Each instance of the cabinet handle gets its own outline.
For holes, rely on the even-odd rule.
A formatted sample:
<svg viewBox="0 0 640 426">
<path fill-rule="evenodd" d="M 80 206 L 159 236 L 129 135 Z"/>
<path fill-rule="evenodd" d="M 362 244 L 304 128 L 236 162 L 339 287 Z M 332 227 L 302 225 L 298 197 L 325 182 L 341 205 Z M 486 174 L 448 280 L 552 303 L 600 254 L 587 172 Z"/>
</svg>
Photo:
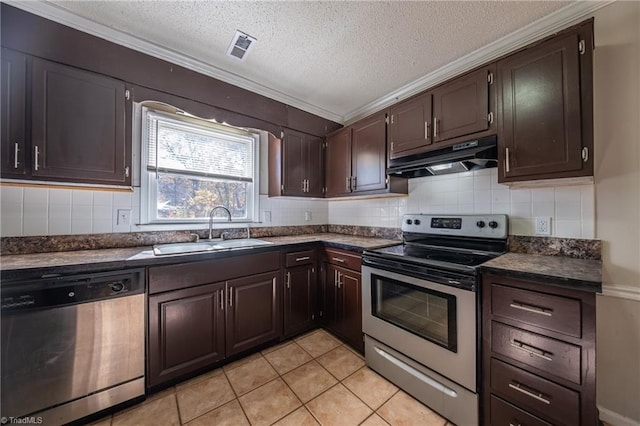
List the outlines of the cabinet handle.
<svg viewBox="0 0 640 426">
<path fill-rule="evenodd" d="M 341 258 L 333 257 L 332 256 L 332 260 L 340 263 L 345 263 L 345 260 Z"/>
<path fill-rule="evenodd" d="M 394 116 L 392 113 L 391 118 L 391 124 L 394 124 Z"/>
<path fill-rule="evenodd" d="M 434 117 L 433 124 L 433 132 L 434 140 L 437 136 L 437 131 L 438 133 L 437 126 L 437 118 Z"/>
<path fill-rule="evenodd" d="M 524 388 L 523 388 L 521 384 L 517 383 L 513 384 L 509 382 L 509 388 L 513 389 L 528 396 L 546 404 L 550 404 L 550 400 L 543 398 L 543 394 L 539 392 L 535 391 L 537 393 L 535 393 Z"/>
<path fill-rule="evenodd" d="M 233 305 L 233 287 L 229 287 L 229 306 L 232 307 Z"/>
<path fill-rule="evenodd" d="M 424 128 L 425 140 L 429 140 L 429 133 L 430 127 L 429 123 L 425 121 L 424 126 Z"/>
<path fill-rule="evenodd" d="M 306 192 L 309 193 L 309 188 L 310 186 L 309 179 L 306 179 Z"/>
<path fill-rule="evenodd" d="M 549 361 L 553 361 L 553 359 L 545 354 L 550 353 L 538 348 L 531 346 L 519 341 L 514 339 L 515 340 L 510 341 L 510 345 L 515 348 L 523 351 L 527 353 L 531 356 L 535 356 L 543 359 Z"/>
<path fill-rule="evenodd" d="M 305 260 L 309 260 L 311 258 L 308 256 L 303 256 L 305 257 L 300 257 L 295 259 L 296 262 L 305 261 Z"/>
<path fill-rule="evenodd" d="M 342 284 L 342 273 L 339 271 L 337 271 L 337 285 L 338 289 L 340 289 Z"/>
<path fill-rule="evenodd" d="M 509 149 L 507 146 L 505 149 L 505 169 L 506 173 L 509 173 L 510 171 L 510 154 Z"/>
<path fill-rule="evenodd" d="M 288 271 L 286 275 L 286 283 L 287 289 L 290 289 L 291 275 L 290 271 L 289 273 Z"/>
<path fill-rule="evenodd" d="M 220 308 L 221 311 L 224 311 L 224 290 L 220 290 L 218 293 Z"/>
<path fill-rule="evenodd" d="M 19 165 L 18 157 L 19 153 L 19 144 L 17 143 L 15 143 L 14 154 L 14 168 L 17 169 Z"/>
<path fill-rule="evenodd" d="M 34 163 L 35 161 L 34 167 L 35 171 L 38 171 L 39 169 L 39 149 L 37 145 L 34 148 L 35 154 Z"/>
<path fill-rule="evenodd" d="M 545 309 L 529 305 L 528 305 L 521 303 L 515 302 L 510 304 L 510 307 L 521 310 L 537 314 L 551 317 L 552 315 L 552 311 L 550 310 Z"/>
<path fill-rule="evenodd" d="M 356 190 L 357 186 L 357 176 L 354 176 L 350 179 L 352 179 L 352 190 Z"/>
<path fill-rule="evenodd" d="M 336 270 L 334 270 L 334 286 L 337 287 L 338 287 L 338 271 Z"/>
<path fill-rule="evenodd" d="M 346 186 L 345 188 L 347 192 L 350 192 L 351 190 L 351 179 L 350 177 L 346 177 Z"/>
</svg>

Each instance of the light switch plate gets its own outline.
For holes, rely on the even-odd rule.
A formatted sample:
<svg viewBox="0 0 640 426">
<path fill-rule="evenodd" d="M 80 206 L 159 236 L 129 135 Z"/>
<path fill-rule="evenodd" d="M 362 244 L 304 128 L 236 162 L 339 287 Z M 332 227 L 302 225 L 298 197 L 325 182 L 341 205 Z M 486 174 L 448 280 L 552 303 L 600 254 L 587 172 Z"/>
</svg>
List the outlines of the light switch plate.
<svg viewBox="0 0 640 426">
<path fill-rule="evenodd" d="M 116 220 L 114 224 L 114 232 L 129 232 L 131 228 L 131 209 L 117 209 L 117 215 Z"/>
<path fill-rule="evenodd" d="M 271 211 L 264 211 L 263 213 L 264 219 L 263 219 L 265 223 L 270 223 L 272 220 L 272 216 Z"/>
</svg>

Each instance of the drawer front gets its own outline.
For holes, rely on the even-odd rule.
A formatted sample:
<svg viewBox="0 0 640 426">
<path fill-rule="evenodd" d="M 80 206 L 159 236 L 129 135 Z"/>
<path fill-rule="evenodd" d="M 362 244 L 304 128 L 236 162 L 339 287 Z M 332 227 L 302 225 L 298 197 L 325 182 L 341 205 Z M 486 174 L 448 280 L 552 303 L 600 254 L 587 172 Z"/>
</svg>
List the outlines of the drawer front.
<svg viewBox="0 0 640 426">
<path fill-rule="evenodd" d="M 524 426 L 550 426 L 551 424 L 544 421 L 512 405 L 493 395 L 490 396 L 490 426 L 513 426 L 517 425 Z"/>
<path fill-rule="evenodd" d="M 316 250 L 312 249 L 311 250 L 307 250 L 288 253 L 285 256 L 285 267 L 294 267 L 300 265 L 313 264 L 316 260 Z"/>
<path fill-rule="evenodd" d="M 492 284 L 491 289 L 491 306 L 492 314 L 516 320 L 552 331 L 581 338 L 581 300 L 574 299 L 505 286 Z"/>
<path fill-rule="evenodd" d="M 331 264 L 344 267 L 356 271 L 361 271 L 361 257 L 360 255 L 341 250 L 333 249 L 325 249 L 324 255 L 325 261 Z"/>
<path fill-rule="evenodd" d="M 562 378 L 569 380 L 577 384 L 581 384 L 581 347 L 512 327 L 493 321 L 492 325 L 491 348 L 493 352 L 501 354 Z"/>
<path fill-rule="evenodd" d="M 506 399 L 531 412 L 552 422 L 570 426 L 580 424 L 580 395 L 576 392 L 535 375 L 497 360 L 491 358 L 491 390 Z"/>
</svg>

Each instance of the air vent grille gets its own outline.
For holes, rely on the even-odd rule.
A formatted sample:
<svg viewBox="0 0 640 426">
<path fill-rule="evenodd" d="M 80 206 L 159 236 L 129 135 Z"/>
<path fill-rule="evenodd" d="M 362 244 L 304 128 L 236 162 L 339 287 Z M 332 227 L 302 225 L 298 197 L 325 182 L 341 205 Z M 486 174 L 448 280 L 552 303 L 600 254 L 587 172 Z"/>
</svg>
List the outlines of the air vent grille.
<svg viewBox="0 0 640 426">
<path fill-rule="evenodd" d="M 238 30 L 236 32 L 230 45 L 227 51 L 227 55 L 243 61 L 246 59 L 247 54 L 253 47 L 257 39 L 249 35 Z"/>
</svg>

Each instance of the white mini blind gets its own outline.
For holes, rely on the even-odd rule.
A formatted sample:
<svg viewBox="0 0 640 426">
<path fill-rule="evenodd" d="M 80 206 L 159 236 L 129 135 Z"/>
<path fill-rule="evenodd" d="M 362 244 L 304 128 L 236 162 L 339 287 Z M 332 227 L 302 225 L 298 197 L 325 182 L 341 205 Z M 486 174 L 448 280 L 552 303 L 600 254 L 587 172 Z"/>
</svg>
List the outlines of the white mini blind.
<svg viewBox="0 0 640 426">
<path fill-rule="evenodd" d="M 147 168 L 152 171 L 165 172 L 249 182 L 253 182 L 254 160 L 254 140 L 252 136 L 235 129 L 226 129 L 221 126 L 197 124 L 196 121 L 185 117 L 185 120 L 156 112 L 148 112 L 147 117 L 147 151 L 148 157 Z"/>
</svg>

